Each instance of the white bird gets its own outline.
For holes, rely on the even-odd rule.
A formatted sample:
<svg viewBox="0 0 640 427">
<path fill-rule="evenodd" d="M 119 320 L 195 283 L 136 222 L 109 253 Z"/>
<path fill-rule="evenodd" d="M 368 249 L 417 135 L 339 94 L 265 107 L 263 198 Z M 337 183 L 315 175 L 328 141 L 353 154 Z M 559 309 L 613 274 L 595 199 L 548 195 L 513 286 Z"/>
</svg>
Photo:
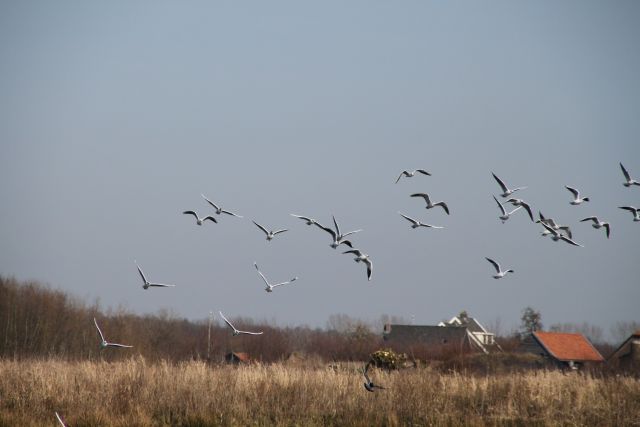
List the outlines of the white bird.
<svg viewBox="0 0 640 427">
<path fill-rule="evenodd" d="M 332 236 L 333 242 L 329 245 L 335 249 L 341 244 L 345 244 L 350 247 L 353 247 L 350 241 L 345 239 L 349 235 L 362 231 L 361 229 L 356 230 L 348 232 L 343 234 L 341 233 L 337 222 L 334 215 L 333 220 L 335 228 L 335 231 L 328 227 L 323 226 L 316 222 L 315 225 L 327 232 Z"/>
<path fill-rule="evenodd" d="M 244 218 L 243 217 L 230 211 L 223 209 L 218 205 L 217 205 L 211 201 L 205 196 L 202 193 L 201 196 L 216 210 L 216 214 L 220 214 L 223 213 L 240 218 Z"/>
<path fill-rule="evenodd" d="M 513 189 L 509 189 L 500 178 L 499 178 L 492 172 L 493 178 L 497 181 L 503 192 L 500 197 L 507 197 L 514 193 L 515 192 L 524 189 L 528 188 L 526 187 L 518 187 Z"/>
<path fill-rule="evenodd" d="M 362 262 L 367 265 L 367 276 L 369 281 L 371 280 L 372 270 L 372 263 L 369 257 L 369 255 L 363 253 L 359 250 L 358 249 L 354 249 L 343 252 L 343 254 L 347 254 L 348 253 L 356 255 L 354 259 L 355 262 Z"/>
<path fill-rule="evenodd" d="M 97 323 L 96 319 L 94 317 L 94 323 L 97 330 L 100 336 L 101 340 L 100 347 L 103 349 L 107 347 L 133 348 L 133 346 L 114 343 L 107 342 L 102 332 Z"/>
<path fill-rule="evenodd" d="M 510 203 L 514 206 L 520 206 L 524 208 L 528 213 L 531 219 L 531 221 L 535 221 L 534 220 L 532 212 L 530 205 L 523 200 L 522 199 L 514 198 L 510 198 L 504 203 Z"/>
<path fill-rule="evenodd" d="M 315 219 L 300 215 L 292 214 L 290 214 L 291 216 L 302 219 L 302 220 L 306 221 L 306 225 L 312 225 L 317 223 L 317 221 Z"/>
<path fill-rule="evenodd" d="M 574 199 L 569 203 L 572 205 L 578 205 L 582 203 L 583 202 L 587 202 L 589 201 L 589 197 L 580 197 L 579 191 L 577 189 L 567 186 L 564 187 L 571 192 L 574 196 Z"/>
<path fill-rule="evenodd" d="M 280 286 L 288 284 L 293 282 L 297 280 L 298 278 L 297 276 L 288 281 L 274 284 L 270 284 L 266 278 L 263 274 L 259 269 L 256 262 L 254 262 L 254 265 L 260 276 L 261 276 L 267 287 L 265 288 L 266 292 L 272 292 L 274 288 Z"/>
<path fill-rule="evenodd" d="M 257 223 L 258 222 L 253 221 L 254 224 L 263 231 L 266 235 L 266 240 L 269 241 L 273 239 L 277 234 L 282 233 L 288 231 L 287 229 L 283 229 L 272 231 L 273 230 L 268 230 L 264 227 Z"/>
<path fill-rule="evenodd" d="M 175 285 L 171 284 L 165 284 L 150 282 L 148 281 L 141 268 L 134 259 L 134 263 L 136 263 L 137 268 L 142 279 L 144 283 L 142 287 L 146 290 L 150 287 L 175 287 Z"/>
<path fill-rule="evenodd" d="M 202 225 L 204 221 L 209 220 L 214 221 L 212 222 L 217 223 L 217 220 L 212 216 L 207 216 L 202 218 L 198 216 L 198 215 L 195 211 L 189 210 L 188 211 L 184 211 L 183 214 L 193 215 L 196 219 L 197 225 L 201 226 Z"/>
<path fill-rule="evenodd" d="M 421 169 L 415 169 L 417 170 L 409 171 L 405 170 L 401 172 L 396 181 L 396 185 L 398 183 L 402 176 L 409 177 L 407 178 L 413 177 L 416 173 L 420 173 L 431 177 L 431 173 L 430 173 L 425 170 Z"/>
<path fill-rule="evenodd" d="M 621 162 L 620 165 L 621 169 L 626 180 L 626 182 L 622 184 L 626 187 L 630 187 L 631 185 L 635 185 L 640 186 L 640 181 L 637 181 L 631 178 L 629 173 L 624 166 L 623 166 Z"/>
<path fill-rule="evenodd" d="M 514 273 L 514 269 L 510 269 L 503 271 L 502 271 L 500 266 L 498 263 L 491 259 L 487 257 L 484 258 L 491 263 L 494 267 L 496 270 L 497 274 L 492 276 L 495 279 L 500 279 L 506 276 L 507 273 Z"/>
<path fill-rule="evenodd" d="M 423 197 L 426 203 L 427 204 L 426 209 L 430 209 L 439 206 L 443 208 L 445 212 L 449 215 L 449 210 L 447 204 L 443 201 L 432 203 L 428 194 L 424 193 L 416 193 L 411 195 L 411 197 Z"/>
<path fill-rule="evenodd" d="M 624 206 L 618 208 L 626 210 L 631 211 L 634 216 L 633 220 L 634 222 L 639 221 L 640 221 L 640 209 L 638 209 L 632 206 Z"/>
<path fill-rule="evenodd" d="M 58 421 L 63 427 L 67 427 L 64 423 L 62 419 L 58 413 L 56 412 L 55 411 L 55 415 Z"/>
<path fill-rule="evenodd" d="M 588 217 L 581 220 L 581 222 L 589 221 L 593 221 L 593 225 L 592 223 L 593 228 L 598 229 L 602 227 L 604 227 L 606 231 L 606 235 L 608 239 L 610 235 L 610 225 L 608 222 L 604 222 L 600 221 L 597 217 L 593 216 L 592 217 Z"/>
<path fill-rule="evenodd" d="M 385 389 L 385 388 L 379 385 L 373 383 L 373 382 L 369 377 L 367 373 L 370 365 L 368 362 L 363 370 L 363 372 L 365 379 L 365 381 L 364 386 L 366 390 L 370 392 L 374 392 L 376 388 L 381 389 Z"/>
<path fill-rule="evenodd" d="M 242 331 L 235 328 L 230 322 L 223 314 L 220 310 L 219 313 L 220 315 L 224 321 L 232 330 L 233 336 L 236 336 L 241 334 L 254 335 L 261 335 L 264 333 L 262 332 L 254 332 Z"/>
<path fill-rule="evenodd" d="M 545 223 L 555 230 L 557 231 L 561 230 L 565 232 L 570 239 L 572 238 L 572 234 L 569 226 L 557 224 L 552 218 L 545 218 L 543 214 L 539 210 L 539 220 L 535 221 L 537 223 Z M 545 236 L 551 234 L 546 228 L 542 233 L 542 236 Z"/>
<path fill-rule="evenodd" d="M 445 227 L 443 227 L 430 225 L 431 224 L 423 223 L 405 215 L 400 212 L 398 212 L 400 215 L 412 223 L 411 227 L 415 229 L 416 228 L 423 227 L 441 229 Z"/>
<path fill-rule="evenodd" d="M 574 241 L 569 237 L 565 236 L 558 231 L 554 229 L 546 223 L 545 222 L 541 222 L 541 223 L 545 229 L 546 229 L 550 232 L 552 240 L 555 241 L 562 240 L 572 245 L 582 247 L 584 247 Z"/>
<path fill-rule="evenodd" d="M 493 197 L 500 209 L 502 213 L 503 214 L 498 217 L 502 220 L 502 223 L 504 223 L 508 220 L 511 215 L 521 208 L 520 206 L 516 207 L 515 209 L 510 212 L 506 212 L 503 205 L 493 196 Z"/>
</svg>

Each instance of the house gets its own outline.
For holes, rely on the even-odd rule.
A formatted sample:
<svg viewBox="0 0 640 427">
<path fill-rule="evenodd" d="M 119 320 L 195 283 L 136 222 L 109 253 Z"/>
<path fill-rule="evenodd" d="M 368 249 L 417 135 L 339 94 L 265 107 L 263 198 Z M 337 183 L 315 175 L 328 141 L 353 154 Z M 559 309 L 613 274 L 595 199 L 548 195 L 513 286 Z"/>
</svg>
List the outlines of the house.
<svg viewBox="0 0 640 427">
<path fill-rule="evenodd" d="M 230 352 L 225 355 L 225 361 L 228 363 L 237 365 L 240 364 L 246 364 L 250 363 L 251 360 L 248 353 L 242 352 Z"/>
<path fill-rule="evenodd" d="M 608 362 L 618 367 L 625 369 L 633 369 L 640 370 L 640 330 L 637 330 L 614 351 L 608 358 Z"/>
<path fill-rule="evenodd" d="M 520 345 L 519 350 L 521 352 L 533 353 L 544 357 L 562 367 L 567 367 L 571 369 L 575 369 L 587 363 L 602 363 L 604 359 L 594 346 L 582 334 L 576 333 L 566 333 L 535 331 L 524 338 Z"/>
<path fill-rule="evenodd" d="M 461 351 L 480 351 L 486 353 L 493 351 L 502 351 L 495 341 L 494 334 L 487 331 L 476 319 L 462 315 L 453 318 L 446 322 L 441 322 L 437 325 L 415 325 L 385 324 L 382 338 L 390 344 L 396 344 L 401 346 L 414 345 L 419 345 L 437 348 L 446 347 Z"/>
</svg>

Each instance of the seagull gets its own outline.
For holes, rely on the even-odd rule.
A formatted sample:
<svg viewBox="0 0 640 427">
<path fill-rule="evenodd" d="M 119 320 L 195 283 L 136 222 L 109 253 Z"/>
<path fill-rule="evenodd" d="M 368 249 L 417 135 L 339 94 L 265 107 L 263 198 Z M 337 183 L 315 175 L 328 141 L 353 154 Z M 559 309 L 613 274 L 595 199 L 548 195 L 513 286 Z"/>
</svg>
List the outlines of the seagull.
<svg viewBox="0 0 640 427">
<path fill-rule="evenodd" d="M 267 241 L 269 241 L 273 239 L 277 234 L 282 233 L 288 231 L 287 229 L 283 229 L 274 231 L 269 231 L 259 224 L 257 222 L 253 221 L 253 223 L 265 233 Z"/>
<path fill-rule="evenodd" d="M 222 317 L 225 322 L 233 331 L 233 336 L 236 336 L 241 334 L 256 335 L 261 335 L 264 333 L 262 332 L 254 332 L 242 331 L 235 328 L 223 314 L 220 310 L 219 313 L 221 317 Z"/>
<path fill-rule="evenodd" d="M 288 284 L 293 282 L 297 280 L 298 278 L 297 276 L 288 281 L 275 284 L 269 284 L 269 283 L 266 278 L 263 274 L 259 269 L 256 262 L 254 262 L 254 265 L 260 276 L 261 276 L 267 287 L 265 288 L 266 292 L 272 292 L 275 287 Z"/>
<path fill-rule="evenodd" d="M 510 198 L 504 203 L 509 203 L 509 202 L 514 206 L 520 206 L 524 208 L 528 213 L 531 219 L 531 221 L 535 221 L 534 220 L 532 212 L 530 205 L 523 200 L 521 199 L 514 198 Z"/>
<path fill-rule="evenodd" d="M 333 241 L 330 246 L 335 249 L 341 244 L 345 244 L 350 247 L 353 247 L 350 241 L 344 239 L 349 235 L 362 231 L 361 229 L 360 229 L 342 234 L 340 230 L 334 215 L 333 218 L 335 229 L 335 231 L 328 227 L 323 226 L 317 222 L 314 224 L 322 229 L 332 235 Z"/>
<path fill-rule="evenodd" d="M 552 218 L 545 218 L 543 214 L 539 210 L 539 215 L 540 219 L 534 222 L 539 223 L 545 223 L 555 230 L 563 230 L 571 240 L 572 234 L 569 226 L 556 224 Z M 551 234 L 546 228 L 542 233 L 542 236 L 545 236 Z"/>
<path fill-rule="evenodd" d="M 103 349 L 107 347 L 133 348 L 133 346 L 114 343 L 107 342 L 102 332 L 99 327 L 95 318 L 94 319 L 94 323 L 100 336 L 101 340 L 100 347 Z"/>
<path fill-rule="evenodd" d="M 437 206 L 441 206 L 447 214 L 448 215 L 449 215 L 449 211 L 448 207 L 444 201 L 440 201 L 435 203 L 432 203 L 428 194 L 424 193 L 416 193 L 411 195 L 411 197 L 423 197 L 427 204 L 426 209 L 430 209 Z"/>
<path fill-rule="evenodd" d="M 510 215 L 511 215 L 521 208 L 521 206 L 516 207 L 515 209 L 510 212 L 507 213 L 504 208 L 502 204 L 493 196 L 494 199 L 498 205 L 502 213 L 502 215 L 498 218 L 502 220 L 502 223 L 504 223 L 509 219 Z"/>
<path fill-rule="evenodd" d="M 415 229 L 416 228 L 423 227 L 441 229 L 445 227 L 443 227 L 430 225 L 430 224 L 423 223 L 419 221 L 409 217 L 405 215 L 400 212 L 398 212 L 400 215 L 412 223 L 411 227 Z"/>
<path fill-rule="evenodd" d="M 402 176 L 409 177 L 407 178 L 413 177 L 416 173 L 420 173 L 431 177 L 431 173 L 430 173 L 425 170 L 421 169 L 415 169 L 417 170 L 409 171 L 405 170 L 401 172 L 396 181 L 396 185 L 398 183 Z"/>
<path fill-rule="evenodd" d="M 244 218 L 243 217 L 230 211 L 222 209 L 222 208 L 215 204 L 202 194 L 200 195 L 216 210 L 216 214 L 220 214 L 223 213 L 240 218 Z"/>
<path fill-rule="evenodd" d="M 55 411 L 55 415 L 58 421 L 63 427 L 67 427 L 64 423 L 62 419 L 58 413 L 56 412 Z"/>
<path fill-rule="evenodd" d="M 636 185 L 640 186 L 640 181 L 637 181 L 631 178 L 629 173 L 622 164 L 620 162 L 620 166 L 625 177 L 626 181 L 626 182 L 622 184 L 626 187 L 630 187 L 632 185 Z"/>
<path fill-rule="evenodd" d="M 607 222 L 601 222 L 597 217 L 593 216 L 592 217 L 588 217 L 581 220 L 581 222 L 588 221 L 593 221 L 593 225 L 592 223 L 593 228 L 598 229 L 602 227 L 606 228 L 606 232 L 607 238 L 609 238 L 610 232 L 610 224 Z"/>
<path fill-rule="evenodd" d="M 500 266 L 498 263 L 491 259 L 487 257 L 484 258 L 488 261 L 495 267 L 497 274 L 492 276 L 495 279 L 500 279 L 506 276 L 507 273 L 514 273 L 514 269 L 509 269 L 505 271 L 502 271 Z"/>
<path fill-rule="evenodd" d="M 317 221 L 316 220 L 305 216 L 293 214 L 289 214 L 294 217 L 299 218 L 305 221 L 307 225 L 312 225 L 317 223 Z"/>
<path fill-rule="evenodd" d="M 373 382 L 369 377 L 367 374 L 370 364 L 371 363 L 366 363 L 365 368 L 364 367 L 363 372 L 365 379 L 364 387 L 365 387 L 367 391 L 372 392 L 374 392 L 376 388 L 381 389 L 385 389 L 385 388 L 379 385 L 373 383 Z"/>
<path fill-rule="evenodd" d="M 578 205 L 582 203 L 583 202 L 587 202 L 589 201 L 589 197 L 580 197 L 579 192 L 577 189 L 567 186 L 564 187 L 571 192 L 574 196 L 574 200 L 573 200 L 569 203 L 572 205 Z"/>
<path fill-rule="evenodd" d="M 147 289 L 150 287 L 175 287 L 175 285 L 171 284 L 165 284 L 149 282 L 143 272 L 141 268 L 134 259 L 134 263 L 135 262 L 140 275 L 141 276 L 144 283 L 143 285 L 143 289 Z"/>
<path fill-rule="evenodd" d="M 372 268 L 372 263 L 369 257 L 369 255 L 362 253 L 360 250 L 356 249 L 351 249 L 353 250 L 348 250 L 342 253 L 345 254 L 350 253 L 356 255 L 355 262 L 362 262 L 367 265 L 367 276 L 369 281 L 371 280 Z"/>
<path fill-rule="evenodd" d="M 569 237 L 565 236 L 544 222 L 540 223 L 551 233 L 551 237 L 553 241 L 555 241 L 562 240 L 572 245 L 576 246 L 583 247 L 583 246 L 575 242 Z"/>
<path fill-rule="evenodd" d="M 623 207 L 618 207 L 621 209 L 627 210 L 633 213 L 634 217 L 633 220 L 634 222 L 639 221 L 640 221 L 640 209 L 638 209 L 632 206 L 625 206 Z"/>
<path fill-rule="evenodd" d="M 518 187 L 513 189 L 509 189 L 500 178 L 499 178 L 492 172 L 493 176 L 500 186 L 503 192 L 500 197 L 507 197 L 514 193 L 515 192 L 524 189 L 528 188 L 526 187 Z"/>
<path fill-rule="evenodd" d="M 195 211 L 189 210 L 188 211 L 184 211 L 183 214 L 193 215 L 196 219 L 197 223 L 197 225 L 201 226 L 205 220 L 210 220 L 214 222 L 217 223 L 217 220 L 212 216 L 207 216 L 203 218 L 200 218 Z"/>
</svg>

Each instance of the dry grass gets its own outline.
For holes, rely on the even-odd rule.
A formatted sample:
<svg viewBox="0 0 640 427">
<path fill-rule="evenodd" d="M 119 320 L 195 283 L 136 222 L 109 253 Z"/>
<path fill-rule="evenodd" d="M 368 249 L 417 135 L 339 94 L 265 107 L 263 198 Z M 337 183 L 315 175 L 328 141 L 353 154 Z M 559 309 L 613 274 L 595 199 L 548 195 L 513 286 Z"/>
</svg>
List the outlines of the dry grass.
<svg viewBox="0 0 640 427">
<path fill-rule="evenodd" d="M 237 368 L 226 366 L 210 367 L 200 362 L 174 364 L 164 363 L 149 363 L 140 358 L 120 362 L 0 361 L 0 426 L 27 426 L 54 425 L 53 411 L 61 412 L 70 426 L 169 426 L 246 425 L 518 425 L 525 424 L 611 426 L 640 425 L 640 381 L 629 377 L 596 378 L 589 375 L 543 371 L 482 377 L 456 374 L 443 374 L 424 369 L 414 369 L 390 373 L 374 371 L 375 380 L 388 388 L 372 394 L 363 389 L 359 365 L 343 365 L 334 370 L 324 366 L 258 365 Z"/>
</svg>

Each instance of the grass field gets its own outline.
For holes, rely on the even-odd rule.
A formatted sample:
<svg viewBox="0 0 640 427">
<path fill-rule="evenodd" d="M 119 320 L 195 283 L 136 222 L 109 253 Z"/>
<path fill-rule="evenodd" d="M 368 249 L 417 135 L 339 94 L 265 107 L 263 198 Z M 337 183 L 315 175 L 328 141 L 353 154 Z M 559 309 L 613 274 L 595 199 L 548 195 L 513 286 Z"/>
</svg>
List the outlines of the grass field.
<svg viewBox="0 0 640 427">
<path fill-rule="evenodd" d="M 316 362 L 314 366 L 278 364 L 239 367 L 211 366 L 201 362 L 179 363 L 151 363 L 139 358 L 120 362 L 0 361 L 0 426 L 30 426 L 55 425 L 54 410 L 62 414 L 69 426 L 169 426 L 248 425 L 520 425 L 526 424 L 608 426 L 640 425 L 640 381 L 630 377 L 595 377 L 587 374 L 538 371 L 483 376 L 441 373 L 421 368 L 388 373 L 380 370 L 373 370 L 374 381 L 388 388 L 374 393 L 365 391 L 359 364 L 346 364 L 331 368 Z"/>
</svg>

